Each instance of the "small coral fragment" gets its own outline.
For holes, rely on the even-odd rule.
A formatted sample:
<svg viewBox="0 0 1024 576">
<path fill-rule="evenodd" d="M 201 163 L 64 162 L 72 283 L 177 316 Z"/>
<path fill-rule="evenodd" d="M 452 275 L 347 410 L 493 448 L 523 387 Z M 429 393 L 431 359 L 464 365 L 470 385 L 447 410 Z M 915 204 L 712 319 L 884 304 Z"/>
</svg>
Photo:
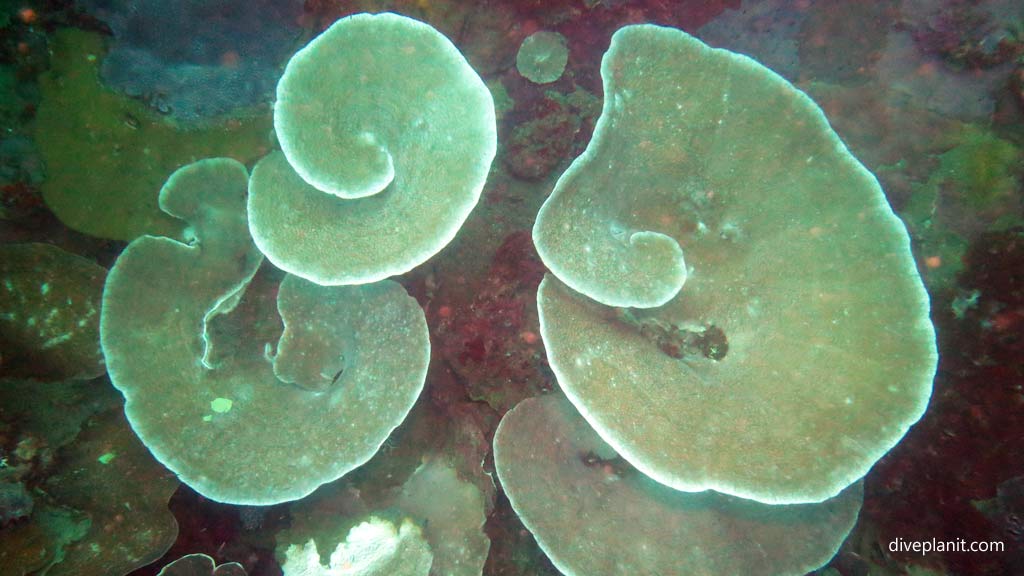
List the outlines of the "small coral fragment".
<svg viewBox="0 0 1024 576">
<path fill-rule="evenodd" d="M 418 527 L 408 520 L 404 520 L 398 527 L 384 519 L 373 517 L 352 528 L 345 540 L 332 552 L 328 565 L 322 565 L 315 541 L 311 540 L 304 545 L 292 545 L 287 549 L 282 569 L 285 576 L 428 576 L 433 558 L 430 548 Z"/>
<path fill-rule="evenodd" d="M 568 50 L 565 38 L 557 32 L 545 31 L 540 31 L 529 36 L 522 42 L 516 58 L 516 64 L 518 72 L 532 82 L 538 84 L 544 84 L 556 81 L 562 76 L 568 59 Z"/>
</svg>

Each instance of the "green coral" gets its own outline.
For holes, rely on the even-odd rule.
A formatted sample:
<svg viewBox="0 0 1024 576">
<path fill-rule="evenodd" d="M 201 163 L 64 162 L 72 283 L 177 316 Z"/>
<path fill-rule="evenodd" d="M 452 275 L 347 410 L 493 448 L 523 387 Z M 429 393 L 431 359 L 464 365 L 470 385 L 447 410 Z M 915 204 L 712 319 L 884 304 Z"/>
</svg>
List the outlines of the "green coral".
<svg viewBox="0 0 1024 576">
<path fill-rule="evenodd" d="M 912 194 L 900 213 L 914 237 L 925 281 L 933 291 L 949 289 L 964 266 L 962 260 L 971 238 L 981 230 L 1003 230 L 1020 224 L 1018 188 L 1024 157 L 1016 145 L 999 137 L 986 127 L 968 124 L 954 135 L 952 147 L 937 157 L 938 165 L 924 182 L 916 182 L 911 185 Z"/>
<path fill-rule="evenodd" d="M 265 114 L 195 131 L 183 131 L 154 114 L 141 102 L 128 99 L 107 90 L 100 83 L 98 70 L 105 51 L 100 35 L 77 30 L 59 30 L 52 42 L 53 68 L 40 79 L 42 95 L 35 126 L 35 137 L 47 165 L 48 177 L 41 187 L 47 206 L 70 228 L 95 236 L 128 241 L 142 234 L 178 236 L 181 223 L 161 212 L 157 205 L 156 194 L 167 174 L 188 163 L 208 156 L 227 156 L 243 162 L 250 161 L 265 153 L 269 146 L 270 118 Z"/>
<path fill-rule="evenodd" d="M 1017 178 L 1021 172 L 1022 158 L 1020 149 L 1012 143 L 998 137 L 987 130 L 969 127 L 964 132 L 958 145 L 940 157 L 940 167 L 932 177 L 940 182 L 952 182 L 960 189 L 964 199 L 969 205 L 977 209 L 985 209 L 1014 194 L 1018 186 Z"/>
<path fill-rule="evenodd" d="M 101 375 L 105 370 L 99 343 L 98 326 L 100 301 L 106 270 L 93 262 L 49 244 L 9 244 L 0 246 L 0 347 L 4 350 L 1 374 L 50 380 L 79 378 L 86 379 Z"/>
<path fill-rule="evenodd" d="M 127 426 L 119 395 L 104 381 L 21 382 L 6 380 L 0 386 L 0 401 L 6 422 L 15 422 L 22 445 L 35 447 L 8 453 L 8 469 L 0 464 L 0 477 L 28 482 L 31 474 L 35 509 L 31 517 L 4 528 L 0 537 L 0 571 L 5 574 L 47 574 L 53 576 L 79 576 L 83 574 L 126 574 L 161 557 L 177 537 L 177 525 L 166 504 L 180 484 L 153 457 Z M 41 477 L 32 460 L 50 461 Z"/>
</svg>

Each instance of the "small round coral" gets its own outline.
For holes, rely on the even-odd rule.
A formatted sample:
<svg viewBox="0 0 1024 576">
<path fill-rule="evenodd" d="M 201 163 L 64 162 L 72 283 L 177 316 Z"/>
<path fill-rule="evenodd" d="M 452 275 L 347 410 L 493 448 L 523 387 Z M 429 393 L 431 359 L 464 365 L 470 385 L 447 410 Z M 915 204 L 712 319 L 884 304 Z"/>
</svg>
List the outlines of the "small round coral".
<svg viewBox="0 0 1024 576">
<path fill-rule="evenodd" d="M 521 45 L 517 55 L 516 63 L 518 72 L 532 82 L 538 84 L 544 84 L 554 82 L 561 77 L 566 67 L 568 56 L 568 51 L 565 38 L 559 33 L 547 31 L 540 31 L 526 38 Z"/>
</svg>

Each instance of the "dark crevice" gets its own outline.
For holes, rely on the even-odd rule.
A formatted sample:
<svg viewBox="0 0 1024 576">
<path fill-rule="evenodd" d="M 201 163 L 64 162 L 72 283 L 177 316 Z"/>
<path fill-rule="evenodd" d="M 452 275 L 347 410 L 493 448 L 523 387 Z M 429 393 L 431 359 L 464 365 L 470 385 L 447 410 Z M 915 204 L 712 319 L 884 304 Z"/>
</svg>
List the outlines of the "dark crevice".
<svg viewBox="0 0 1024 576">
<path fill-rule="evenodd" d="M 705 358 L 717 361 L 724 359 L 728 351 L 728 340 L 723 330 L 717 326 L 710 324 L 700 329 L 683 328 L 655 317 L 640 317 L 630 309 L 619 309 L 616 314 L 619 321 L 635 329 L 645 338 L 654 344 L 665 354 L 673 358 L 680 359 Z"/>
</svg>

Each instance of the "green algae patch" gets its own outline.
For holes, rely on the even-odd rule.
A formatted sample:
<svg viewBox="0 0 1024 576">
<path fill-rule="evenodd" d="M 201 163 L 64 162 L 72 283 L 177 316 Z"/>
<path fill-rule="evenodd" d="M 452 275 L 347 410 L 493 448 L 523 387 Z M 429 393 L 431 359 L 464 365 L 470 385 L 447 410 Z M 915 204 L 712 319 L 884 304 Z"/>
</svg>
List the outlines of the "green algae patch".
<svg viewBox="0 0 1024 576">
<path fill-rule="evenodd" d="M 679 30 L 646 25 L 619 29 L 602 61 L 605 105 L 589 147 L 562 176 L 540 212 L 532 234 L 540 256 L 552 272 L 539 289 L 540 328 L 549 361 L 562 389 L 591 425 L 624 459 L 657 481 L 683 491 L 711 490 L 772 504 L 816 502 L 831 498 L 863 475 L 924 414 L 938 358 L 928 299 L 914 261 L 906 229 L 890 208 L 876 179 L 850 154 L 813 101 L 782 78 L 749 58 L 709 47 Z"/>
<path fill-rule="evenodd" d="M 899 213 L 912 235 L 921 265 L 921 274 L 932 295 L 951 290 L 956 284 L 956 279 L 964 269 L 963 257 L 967 252 L 970 242 L 955 228 L 958 222 L 964 220 L 962 212 L 955 206 L 949 206 L 949 201 L 942 192 L 939 179 L 930 178 L 928 182 L 911 184 L 912 194 Z"/>
<path fill-rule="evenodd" d="M 232 400 L 224 398 L 217 398 L 211 402 L 211 408 L 214 412 L 219 413 L 226 413 L 231 410 L 233 404 Z"/>
<path fill-rule="evenodd" d="M 940 182 L 952 182 L 957 186 L 967 205 L 977 210 L 985 209 L 1014 195 L 1019 186 L 1018 179 L 1024 166 L 1024 156 L 1013 143 L 999 138 L 987 130 L 968 127 L 960 138 L 957 146 L 940 156 L 940 167 L 932 177 Z"/>
<path fill-rule="evenodd" d="M 228 156 L 246 163 L 264 154 L 269 147 L 270 119 L 268 114 L 227 122 L 223 125 L 190 131 L 180 130 L 148 109 L 144 104 L 106 90 L 100 83 L 98 71 L 105 50 L 100 36 L 79 30 L 66 29 L 58 32 L 52 42 L 52 69 L 40 78 L 42 97 L 35 123 L 35 137 L 47 166 L 47 178 L 42 185 L 44 199 L 53 212 L 69 227 L 89 235 L 119 240 L 131 240 L 144 233 L 178 237 L 182 224 L 158 209 L 156 195 L 168 173 L 184 165 L 207 156 Z"/>
<path fill-rule="evenodd" d="M 506 114 L 514 109 L 515 103 L 500 78 L 495 78 L 485 82 L 492 96 L 494 103 L 496 118 L 496 122 L 500 123 Z"/>
<path fill-rule="evenodd" d="M 568 49 L 566 40 L 560 33 L 548 31 L 539 31 L 527 37 L 522 43 L 516 56 L 516 66 L 519 73 L 532 82 L 538 84 L 544 84 L 553 82 L 561 78 L 568 60 Z"/>
<path fill-rule="evenodd" d="M 99 313 L 102 290 L 107 271 L 96 263 L 48 244 L 10 244 L 0 246 L 0 346 L 3 350 L 1 373 L 6 376 L 27 377 L 46 380 L 87 379 L 101 375 L 106 370 L 99 344 Z"/>
<path fill-rule="evenodd" d="M 365 284 L 407 271 L 427 260 L 451 241 L 477 203 L 496 151 L 496 125 L 493 98 L 484 83 L 449 40 L 425 23 L 393 14 L 359 14 L 341 19 L 292 57 L 277 87 L 274 123 L 282 151 L 265 157 L 255 168 L 250 188 L 249 216 L 254 240 L 269 260 L 282 269 L 321 285 Z"/>
<path fill-rule="evenodd" d="M 124 250 L 111 270 L 104 290 L 100 332 L 112 384 L 126 396 L 125 412 L 135 432 L 158 459 L 200 494 L 223 503 L 269 504 L 298 499 L 366 462 L 407 414 L 423 388 L 430 351 L 424 312 L 399 284 L 387 281 L 357 287 L 323 287 L 287 274 L 277 290 L 277 310 L 284 328 L 276 345 L 264 340 L 244 341 L 249 334 L 261 334 L 256 318 L 249 318 L 225 333 L 213 328 L 223 319 L 236 320 L 232 313 L 243 300 L 263 258 L 248 233 L 245 205 L 248 180 L 245 167 L 231 159 L 200 160 L 174 172 L 160 192 L 160 206 L 168 213 L 187 222 L 191 242 L 187 244 L 163 237 L 142 236 Z M 230 334 L 244 340 L 231 346 Z"/>
<path fill-rule="evenodd" d="M 922 273 L 932 293 L 950 290 L 964 267 L 962 260 L 971 239 L 981 231 L 1005 229 L 1018 223 L 1021 203 L 1017 190 L 1024 167 L 1024 156 L 1016 145 L 995 135 L 983 126 L 967 125 L 958 129 L 943 153 L 937 155 L 938 164 L 925 181 L 911 183 L 912 194 L 900 212 L 914 238 L 922 266 Z"/>
<path fill-rule="evenodd" d="M 733 574 L 773 576 L 805 574 L 829 562 L 856 522 L 864 492 L 861 482 L 845 489 L 840 495 L 823 503 L 773 506 L 710 492 L 692 494 L 673 490 L 651 480 L 623 460 L 587 424 L 564 397 L 556 394 L 525 400 L 504 416 L 494 436 L 495 468 L 514 510 L 558 569 L 565 575 L 704 574 Z"/>
</svg>

